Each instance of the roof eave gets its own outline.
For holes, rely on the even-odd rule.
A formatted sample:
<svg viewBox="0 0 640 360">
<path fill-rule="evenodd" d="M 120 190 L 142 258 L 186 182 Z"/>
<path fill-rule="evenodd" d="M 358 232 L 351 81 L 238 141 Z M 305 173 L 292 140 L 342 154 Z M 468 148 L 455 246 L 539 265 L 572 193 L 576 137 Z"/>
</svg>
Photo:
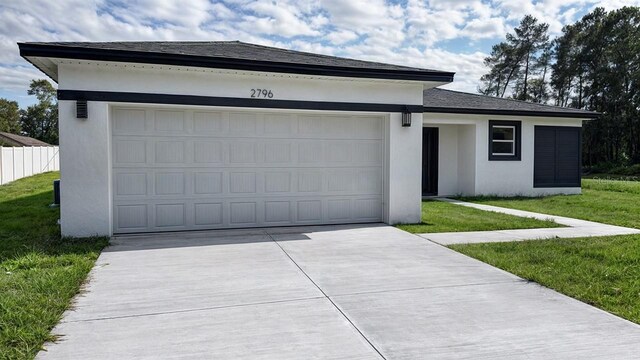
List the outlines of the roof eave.
<svg viewBox="0 0 640 360">
<path fill-rule="evenodd" d="M 590 120 L 595 119 L 601 116 L 601 113 L 595 112 L 586 113 L 553 111 L 530 111 L 514 110 L 492 109 L 457 108 L 433 107 L 424 107 L 424 113 L 431 113 L 461 114 L 490 115 L 518 116 L 539 117 L 547 117 L 570 118 L 583 119 Z"/>
<path fill-rule="evenodd" d="M 235 70 L 256 71 L 310 75 L 358 78 L 439 82 L 453 82 L 454 73 L 449 72 L 371 69 L 318 65 L 312 65 L 226 58 L 161 53 L 155 52 L 128 51 L 105 49 L 93 49 L 54 45 L 18 43 L 21 56 L 33 64 L 28 57 L 40 57 L 136 63 L 228 69 Z M 34 64 L 37 68 L 46 73 L 43 69 Z"/>
</svg>

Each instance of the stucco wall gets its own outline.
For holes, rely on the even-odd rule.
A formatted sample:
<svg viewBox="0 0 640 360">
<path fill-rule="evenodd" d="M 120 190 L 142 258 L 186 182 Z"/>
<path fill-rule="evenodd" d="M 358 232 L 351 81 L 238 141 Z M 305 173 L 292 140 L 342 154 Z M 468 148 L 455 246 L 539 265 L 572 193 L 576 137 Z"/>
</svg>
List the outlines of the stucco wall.
<svg viewBox="0 0 640 360">
<path fill-rule="evenodd" d="M 291 100 L 354 102 L 422 105 L 422 83 L 378 80 L 374 79 L 356 79 L 334 78 L 288 74 L 262 73 L 169 66 L 77 61 L 62 61 L 59 66 L 59 88 L 73 90 L 89 90 L 175 94 L 248 98 L 252 88 L 271 89 L 274 95 L 273 99 Z"/>
<path fill-rule="evenodd" d="M 476 129 L 476 125 L 458 125 L 458 142 L 459 146 L 457 167 L 458 171 L 458 190 L 443 195 L 459 194 L 464 195 L 475 195 L 475 187 L 476 165 L 475 161 L 476 153 L 476 138 L 475 140 Z"/>
<path fill-rule="evenodd" d="M 421 149 L 422 143 L 422 114 L 412 114 L 412 127 L 401 127 L 401 114 L 391 114 L 389 124 L 387 154 L 388 152 L 387 166 L 388 180 L 386 184 L 387 191 L 385 192 L 388 212 L 386 222 L 391 224 L 402 223 L 415 223 L 421 220 L 421 173 L 422 153 Z"/>
<path fill-rule="evenodd" d="M 578 119 L 502 116 L 451 114 L 430 114 L 424 114 L 424 126 L 458 125 L 457 144 L 458 144 L 457 179 L 453 179 L 450 171 L 440 177 L 440 183 L 457 182 L 457 191 L 451 192 L 449 188 L 438 193 L 442 195 L 461 194 L 465 195 L 534 196 L 553 194 L 577 194 L 581 192 L 581 187 L 567 188 L 533 188 L 534 151 L 534 130 L 536 125 L 581 127 L 582 121 Z M 489 144 L 488 139 L 488 120 L 509 120 L 522 121 L 521 161 L 488 161 L 488 154 Z"/>
<path fill-rule="evenodd" d="M 384 81 L 365 79 L 344 79 L 286 75 L 192 69 L 171 67 L 63 61 L 59 68 L 59 89 L 158 93 L 249 98 L 251 88 L 270 88 L 274 94 L 274 99 L 422 105 L 423 84 L 412 82 Z M 112 212 L 109 110 L 109 103 L 89 102 L 89 118 L 85 120 L 75 119 L 75 101 L 60 101 L 61 189 L 61 221 L 63 236 L 112 235 Z M 387 142 L 385 173 L 386 185 L 385 218 L 388 223 L 420 221 L 421 163 L 421 114 L 413 114 L 413 127 L 402 128 L 400 113 L 388 113 Z"/>
<path fill-rule="evenodd" d="M 61 180 L 60 188 L 61 196 L 61 230 L 63 236 L 75 236 L 110 235 L 112 220 L 111 203 L 110 136 L 108 104 L 100 102 L 92 102 L 88 110 L 88 119 L 76 119 L 75 101 L 59 101 L 60 162 Z"/>
</svg>

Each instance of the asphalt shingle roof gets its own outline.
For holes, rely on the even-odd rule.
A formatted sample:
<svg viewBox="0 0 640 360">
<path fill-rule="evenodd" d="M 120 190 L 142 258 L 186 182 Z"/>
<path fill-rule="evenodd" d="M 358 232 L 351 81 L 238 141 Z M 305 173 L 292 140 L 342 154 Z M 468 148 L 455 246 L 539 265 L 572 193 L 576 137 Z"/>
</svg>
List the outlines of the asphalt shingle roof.
<svg viewBox="0 0 640 360">
<path fill-rule="evenodd" d="M 194 66 L 199 66 L 197 60 L 206 61 L 217 60 L 220 66 L 220 60 L 235 61 L 237 66 L 241 62 L 250 62 L 255 65 L 289 65 L 282 70 L 291 70 L 292 73 L 304 66 L 308 69 L 325 69 L 328 75 L 334 75 L 330 70 L 343 69 L 350 70 L 355 73 L 368 73 L 373 75 L 368 77 L 393 78 L 388 76 L 394 75 L 399 79 L 409 79 L 412 74 L 418 81 L 420 76 L 431 76 L 440 77 L 436 81 L 451 82 L 455 73 L 450 72 L 359 60 L 304 52 L 252 44 L 237 41 L 189 42 L 146 42 L 32 42 L 19 44 L 22 56 L 46 56 L 46 50 L 52 51 L 56 50 L 57 54 L 52 53 L 51 57 L 62 54 L 69 58 L 87 59 L 83 56 L 90 52 L 94 54 L 129 55 L 129 60 L 143 63 L 155 59 L 160 59 L 162 55 L 173 58 L 182 57 L 187 63 L 190 58 Z"/>
<path fill-rule="evenodd" d="M 423 92 L 423 104 L 425 112 L 444 113 L 456 113 L 506 115 L 543 116 L 581 118 L 594 118 L 599 116 L 599 113 L 579 109 L 560 107 L 522 101 L 461 92 L 436 88 L 428 89 Z"/>
<path fill-rule="evenodd" d="M 16 146 L 53 146 L 49 144 L 34 138 L 19 135 L 5 132 L 0 132 L 0 141 L 5 141 L 10 144 Z"/>
</svg>

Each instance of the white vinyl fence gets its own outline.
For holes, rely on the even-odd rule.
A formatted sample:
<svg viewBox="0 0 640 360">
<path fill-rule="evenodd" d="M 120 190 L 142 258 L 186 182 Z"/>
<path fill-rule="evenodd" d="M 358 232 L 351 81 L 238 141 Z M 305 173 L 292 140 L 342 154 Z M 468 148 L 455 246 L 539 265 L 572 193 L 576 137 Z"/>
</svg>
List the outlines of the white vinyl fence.
<svg viewBox="0 0 640 360">
<path fill-rule="evenodd" d="M 47 147 L 0 147 L 0 185 L 25 177 L 45 172 L 59 170 L 59 157 L 58 153 L 59 149 L 56 145 Z"/>
</svg>

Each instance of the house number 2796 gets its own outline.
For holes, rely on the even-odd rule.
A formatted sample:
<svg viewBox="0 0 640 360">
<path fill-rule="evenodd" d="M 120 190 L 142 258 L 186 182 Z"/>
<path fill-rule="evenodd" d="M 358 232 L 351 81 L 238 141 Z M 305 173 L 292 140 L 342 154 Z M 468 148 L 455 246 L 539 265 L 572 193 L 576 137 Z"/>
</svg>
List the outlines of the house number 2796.
<svg viewBox="0 0 640 360">
<path fill-rule="evenodd" d="M 250 93 L 251 93 L 250 97 L 253 98 L 273 98 L 274 95 L 271 89 L 264 89 L 254 88 L 256 89 L 251 89 Z"/>
</svg>

